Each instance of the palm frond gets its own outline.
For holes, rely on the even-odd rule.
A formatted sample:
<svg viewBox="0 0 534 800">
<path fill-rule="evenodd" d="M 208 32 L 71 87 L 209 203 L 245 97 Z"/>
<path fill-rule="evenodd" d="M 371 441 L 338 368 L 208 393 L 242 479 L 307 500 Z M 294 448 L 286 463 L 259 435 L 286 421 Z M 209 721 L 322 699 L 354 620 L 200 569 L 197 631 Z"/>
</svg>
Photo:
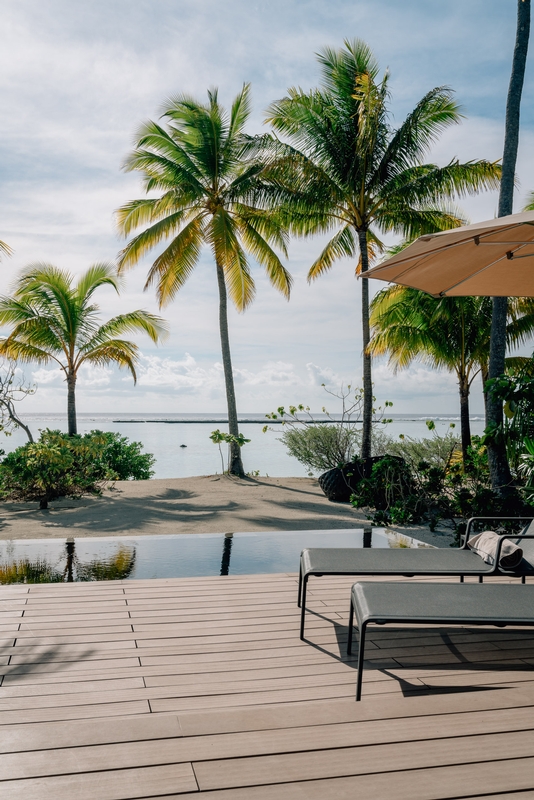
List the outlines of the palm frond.
<svg viewBox="0 0 534 800">
<path fill-rule="evenodd" d="M 214 214 L 210 223 L 208 236 L 212 247 L 216 263 L 223 268 L 228 294 L 238 311 L 244 311 L 254 298 L 255 290 L 254 280 L 251 275 L 246 257 L 238 238 L 238 230 L 237 225 L 229 214 L 220 210 Z"/>
<path fill-rule="evenodd" d="M 180 228 L 183 222 L 184 212 L 179 212 L 167 216 L 158 222 L 150 226 L 133 238 L 119 254 L 117 261 L 119 274 L 123 271 L 135 265 L 144 255 L 155 247 L 162 241 L 170 238 L 180 233 Z"/>
<path fill-rule="evenodd" d="M 137 346 L 131 342 L 125 341 L 119 339 L 115 339 L 107 342 L 96 347 L 92 350 L 81 355 L 77 363 L 77 369 L 84 363 L 89 363 L 99 366 L 107 366 L 111 364 L 115 364 L 120 368 L 126 367 L 132 375 L 136 384 L 137 378 L 135 367 L 138 357 L 139 350 Z"/>
<path fill-rule="evenodd" d="M 185 283 L 199 260 L 204 236 L 205 223 L 201 216 L 197 216 L 187 224 L 156 259 L 149 271 L 145 285 L 145 289 L 155 284 L 160 307 L 167 305 L 174 297 L 177 292 Z"/>
<path fill-rule="evenodd" d="M 356 244 L 353 230 L 350 225 L 344 225 L 330 240 L 324 248 L 318 259 L 312 265 L 308 273 L 308 282 L 314 280 L 328 270 L 336 260 L 342 257 L 351 257 L 355 255 L 356 251 Z"/>
<path fill-rule="evenodd" d="M 265 269 L 271 283 L 278 290 L 288 299 L 290 295 L 292 280 L 291 276 L 269 244 L 257 229 L 254 221 L 242 217 L 236 222 L 246 249 Z"/>
<path fill-rule="evenodd" d="M 2 254 L 8 257 L 13 254 L 13 250 L 6 243 L 2 241 L 0 241 L 0 257 Z"/>
</svg>

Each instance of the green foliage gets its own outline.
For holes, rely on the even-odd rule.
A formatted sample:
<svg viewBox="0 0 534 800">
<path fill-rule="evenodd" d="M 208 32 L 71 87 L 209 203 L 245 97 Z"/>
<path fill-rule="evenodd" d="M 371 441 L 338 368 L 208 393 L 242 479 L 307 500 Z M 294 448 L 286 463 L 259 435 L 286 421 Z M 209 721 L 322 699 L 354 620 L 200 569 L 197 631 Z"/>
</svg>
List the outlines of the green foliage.
<svg viewBox="0 0 534 800">
<path fill-rule="evenodd" d="M 419 498 L 416 493 L 416 484 L 413 473 L 409 465 L 401 458 L 395 456 L 387 455 L 373 465 L 370 477 L 362 479 L 351 498 L 352 505 L 357 508 L 366 507 L 373 507 L 376 511 L 374 520 L 377 524 L 382 523 L 406 524 L 417 520 L 421 515 Z"/>
<path fill-rule="evenodd" d="M 499 426 L 492 425 L 487 427 L 484 433 L 484 443 L 489 441 L 504 442 L 512 471 L 518 471 L 521 476 L 524 472 L 526 463 L 523 457 L 530 455 L 525 441 L 534 437 L 534 378 L 529 373 L 530 364 L 526 363 L 521 373 L 515 376 L 503 375 L 487 382 L 486 390 L 504 404 L 504 411 L 503 424 Z M 521 471 L 518 470 L 521 463 L 523 465 Z"/>
<path fill-rule="evenodd" d="M 357 431 L 353 430 L 341 429 L 339 425 L 331 424 L 319 424 L 314 427 L 310 427 L 299 429 L 294 428 L 284 431 L 280 439 L 286 447 L 289 455 L 295 458 L 306 467 L 313 471 L 324 471 L 337 466 L 341 466 L 353 460 L 357 452 L 358 440 Z"/>
<path fill-rule="evenodd" d="M 105 446 L 104 437 L 91 435 L 70 437 L 58 431 L 44 430 L 38 442 L 26 444 L 7 455 L 0 466 L 0 490 L 4 497 L 17 500 L 39 500 L 41 508 L 47 508 L 49 501 L 60 496 L 75 495 L 98 490 L 99 483 L 112 477 L 112 473 L 102 469 L 102 458 Z"/>
<path fill-rule="evenodd" d="M 345 464 L 354 460 L 360 448 L 362 435 L 362 426 L 363 390 L 358 388 L 354 389 L 350 385 L 341 387 L 339 392 L 331 391 L 323 384 L 326 393 L 339 402 L 340 408 L 339 418 L 335 417 L 323 406 L 322 411 L 323 417 L 319 420 L 312 414 L 309 407 L 302 404 L 289 406 L 287 410 L 282 406 L 275 412 L 265 415 L 268 419 L 281 421 L 284 430 L 280 439 L 286 446 L 289 454 L 294 457 L 310 470 L 319 472 Z M 389 438 L 381 431 L 375 430 L 373 438 L 373 454 L 383 454 Z M 387 400 L 384 405 L 372 410 L 373 422 L 386 424 L 391 421 L 383 416 L 385 411 L 394 405 Z M 267 425 L 262 430 L 274 430 Z"/>
<path fill-rule="evenodd" d="M 446 434 L 441 436 L 436 433 L 431 437 L 423 438 L 418 440 L 401 434 L 397 440 L 389 439 L 384 452 L 404 458 L 415 469 L 420 462 L 426 462 L 429 466 L 443 470 L 447 469 L 455 452 L 459 445 L 458 437 L 453 433 L 454 424 L 450 424 L 451 430 Z"/>
<path fill-rule="evenodd" d="M 116 432 L 104 432 L 93 430 L 90 435 L 101 436 L 106 440 L 102 458 L 102 468 L 108 470 L 115 475 L 114 480 L 149 480 L 154 474 L 153 466 L 156 458 L 151 454 L 142 452 L 143 446 L 141 442 L 132 441 Z"/>
<path fill-rule="evenodd" d="M 432 531 L 440 519 L 448 519 L 458 532 L 466 525 L 461 521 L 473 516 L 510 516 L 533 513 L 522 500 L 503 499 L 491 489 L 487 453 L 480 437 L 474 436 L 464 464 L 456 448 L 457 442 L 451 433 L 443 437 L 436 436 L 419 442 L 405 438 L 399 443 L 391 442 L 388 448 L 398 456 L 393 462 L 390 454 L 374 465 L 370 478 L 361 481 L 351 499 L 352 506 L 370 508 L 374 523 L 382 525 L 428 522 Z M 534 445 L 533 441 L 531 460 L 525 468 L 534 490 Z"/>
<path fill-rule="evenodd" d="M 525 482 L 523 489 L 529 499 L 534 500 L 534 440 L 526 436 L 523 443 L 526 451 L 521 455 L 518 470 L 519 473 Z"/>
<path fill-rule="evenodd" d="M 12 329 L 7 337 L 0 339 L 0 355 L 22 363 L 55 364 L 61 369 L 66 380 L 69 396 L 69 434 L 76 434 L 75 399 L 75 384 L 80 367 L 84 364 L 99 366 L 114 364 L 128 369 L 135 380 L 139 349 L 137 344 L 124 339 L 125 334 L 144 331 L 155 343 L 167 330 L 161 318 L 141 309 L 116 316 L 101 325 L 97 324 L 98 305 L 94 303 L 93 294 L 101 286 L 111 286 L 119 293 L 121 280 L 112 264 L 95 264 L 84 273 L 74 286 L 72 274 L 48 264 L 35 264 L 28 267 L 19 278 L 12 297 L 0 297 L 0 325 L 9 325 Z"/>
<path fill-rule="evenodd" d="M 217 429 L 211 433 L 210 438 L 212 442 L 218 445 L 221 459 L 222 469 L 222 473 L 225 473 L 224 465 L 224 461 L 222 453 L 221 444 L 226 443 L 229 445 L 234 444 L 240 448 L 244 446 L 244 445 L 252 440 L 245 438 L 243 434 L 233 435 Z"/>
<path fill-rule="evenodd" d="M 38 500 L 42 509 L 47 508 L 49 501 L 59 497 L 80 495 L 86 493 L 99 493 L 104 483 L 110 480 L 150 477 L 154 457 L 140 452 L 140 443 L 129 443 L 127 439 L 117 434 L 94 431 L 84 435 L 69 436 L 59 431 L 43 430 L 38 442 L 25 444 L 6 456 L 0 464 L 0 495 L 13 500 Z"/>
</svg>

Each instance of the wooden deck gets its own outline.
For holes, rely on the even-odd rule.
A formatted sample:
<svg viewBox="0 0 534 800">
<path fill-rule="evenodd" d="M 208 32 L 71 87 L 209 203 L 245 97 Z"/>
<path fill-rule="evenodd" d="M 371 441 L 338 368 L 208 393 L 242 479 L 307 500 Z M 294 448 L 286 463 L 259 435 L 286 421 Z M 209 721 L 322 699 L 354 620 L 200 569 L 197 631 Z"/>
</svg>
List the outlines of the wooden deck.
<svg viewBox="0 0 534 800">
<path fill-rule="evenodd" d="M 469 797 L 534 798 L 534 632 L 522 629 L 376 629 L 370 632 L 362 703 L 354 703 L 355 661 L 344 658 L 350 579 L 311 579 L 306 643 L 299 642 L 295 574 L 235 577 L 0 587 L 0 674 L 0 796 L 6 800 L 112 800 L 192 798 L 203 794 L 211 800 L 353 800 L 461 798 Z"/>
</svg>

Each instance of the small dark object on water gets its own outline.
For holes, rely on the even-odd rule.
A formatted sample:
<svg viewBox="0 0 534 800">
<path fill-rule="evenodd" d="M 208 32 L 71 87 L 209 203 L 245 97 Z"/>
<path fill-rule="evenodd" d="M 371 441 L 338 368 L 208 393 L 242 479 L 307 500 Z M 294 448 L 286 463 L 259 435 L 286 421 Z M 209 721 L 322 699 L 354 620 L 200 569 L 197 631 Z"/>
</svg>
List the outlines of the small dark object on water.
<svg viewBox="0 0 534 800">
<path fill-rule="evenodd" d="M 184 444 L 181 444 L 180 446 L 181 448 L 185 448 L 188 446 Z"/>
</svg>

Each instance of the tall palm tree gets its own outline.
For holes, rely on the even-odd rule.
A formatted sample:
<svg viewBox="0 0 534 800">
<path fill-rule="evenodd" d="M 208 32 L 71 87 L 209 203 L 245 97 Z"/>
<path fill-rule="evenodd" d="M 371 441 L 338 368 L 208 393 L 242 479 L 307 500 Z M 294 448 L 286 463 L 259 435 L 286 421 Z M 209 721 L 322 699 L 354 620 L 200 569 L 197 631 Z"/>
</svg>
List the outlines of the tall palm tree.
<svg viewBox="0 0 534 800">
<path fill-rule="evenodd" d="M 471 439 L 469 413 L 469 397 L 473 381 L 480 372 L 484 386 L 488 376 L 492 304 L 488 297 L 449 297 L 435 298 L 423 292 L 396 284 L 381 291 L 372 300 L 370 321 L 373 332 L 369 347 L 373 355 L 389 354 L 389 361 L 397 370 L 407 367 L 416 359 L 439 369 L 445 369 L 455 373 L 457 377 L 460 397 L 460 416 L 462 455 L 465 464 Z M 527 340 L 534 330 L 534 299 L 515 298 L 511 304 L 507 330 L 507 339 L 510 345 L 518 345 Z"/>
<path fill-rule="evenodd" d="M 459 121 L 460 113 L 449 88 L 437 87 L 426 94 L 396 131 L 389 125 L 388 74 L 378 80 L 378 64 L 366 44 L 356 39 L 339 50 L 325 49 L 318 56 L 322 74 L 321 88 L 308 92 L 295 88 L 290 89 L 287 96 L 269 107 L 267 118 L 277 132 L 289 139 L 289 147 L 279 146 L 278 174 L 273 176 L 287 194 L 287 205 L 294 232 L 301 235 L 336 231 L 308 272 L 309 281 L 319 277 L 339 258 L 359 256 L 357 271 L 367 272 L 370 256 L 383 248 L 378 234 L 393 232 L 408 238 L 462 224 L 457 212 L 443 203 L 446 199 L 496 186 L 500 173 L 498 165 L 483 160 L 462 164 L 455 160 L 443 167 L 423 162 L 429 148 L 443 130 Z M 364 407 L 363 412 L 362 458 L 369 457 L 371 450 L 372 393 L 369 317 L 369 287 L 366 279 L 362 284 L 363 368 Z"/>
<path fill-rule="evenodd" d="M 117 211 L 119 229 L 126 236 L 142 226 L 149 226 L 131 240 L 119 256 L 119 271 L 128 268 L 163 241 L 169 240 L 150 268 L 145 288 L 155 284 L 160 307 L 169 303 L 184 284 L 199 260 L 203 246 L 209 247 L 213 256 L 219 295 L 219 323 L 230 436 L 239 437 L 237 413 L 229 340 L 227 309 L 228 293 L 238 311 L 244 311 L 254 297 L 255 287 L 247 255 L 251 256 L 264 267 L 271 282 L 288 299 L 292 280 L 272 247 L 277 247 L 286 255 L 286 237 L 277 215 L 269 209 L 271 193 L 261 174 L 264 166 L 258 147 L 258 139 L 247 136 L 244 131 L 250 112 L 250 87 L 246 84 L 234 100 L 229 115 L 219 104 L 217 90 L 208 90 L 208 101 L 205 105 L 186 95 L 180 95 L 167 101 L 162 112 L 165 126 L 149 120 L 137 133 L 137 146 L 125 163 L 125 170 L 142 172 L 146 191 L 160 196 L 134 200 Z M 244 476 L 239 445 L 234 442 L 230 444 L 229 473 Z"/>
<path fill-rule="evenodd" d="M 135 382 L 139 348 L 136 344 L 120 337 L 128 332 L 145 332 L 155 343 L 167 330 L 161 318 L 142 310 L 138 310 L 116 316 L 99 326 L 98 319 L 99 306 L 92 302 L 94 291 L 104 285 L 110 285 L 118 292 L 121 284 L 113 265 L 101 263 L 91 266 L 79 279 L 74 286 L 72 274 L 47 264 L 35 264 L 28 267 L 17 281 L 12 297 L 0 297 L 0 325 L 9 325 L 13 328 L 7 337 L 0 339 L 0 355 L 22 362 L 43 364 L 56 363 L 64 373 L 68 392 L 68 434 L 77 434 L 75 391 L 79 368 L 84 364 L 103 365 L 114 364 L 129 369 Z"/>
<path fill-rule="evenodd" d="M 502 177 L 499 196 L 498 217 L 513 214 L 513 198 L 520 123 L 520 109 L 530 31 L 530 0 L 518 0 L 516 38 L 506 108 L 504 144 L 502 166 Z M 489 366 L 489 377 L 493 379 L 504 373 L 506 349 L 506 326 L 508 299 L 504 297 L 494 297 L 493 302 L 490 355 Z M 488 441 L 488 459 L 492 488 L 503 497 L 511 492 L 512 478 L 508 462 L 505 443 L 500 436 Z M 487 399 L 487 423 L 494 430 L 503 425 L 503 409 L 501 400 L 490 393 Z"/>
</svg>

